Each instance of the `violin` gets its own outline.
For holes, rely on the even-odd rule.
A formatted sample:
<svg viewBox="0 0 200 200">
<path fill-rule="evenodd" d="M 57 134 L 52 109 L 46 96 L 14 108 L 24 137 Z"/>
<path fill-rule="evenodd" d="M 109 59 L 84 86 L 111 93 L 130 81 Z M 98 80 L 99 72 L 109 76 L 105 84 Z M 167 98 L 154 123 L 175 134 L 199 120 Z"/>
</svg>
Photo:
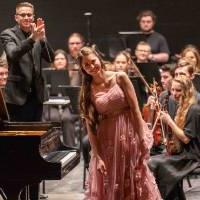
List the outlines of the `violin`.
<svg viewBox="0 0 200 200">
<path fill-rule="evenodd" d="M 167 154 L 170 155 L 175 155 L 181 152 L 182 148 L 182 146 L 180 140 L 175 136 L 177 135 L 173 134 L 171 128 L 167 125 L 165 123 L 165 126 L 162 125 L 164 130 L 164 133 L 166 133 L 164 137 L 163 137 L 164 139 L 163 144 L 165 145 Z M 163 101 L 163 110 L 165 110 L 166 112 L 169 98 L 169 92 L 168 95 L 166 95 Z M 162 119 L 161 122 L 162 124 Z"/>
<path fill-rule="evenodd" d="M 169 154 L 173 154 L 173 153 L 178 151 L 174 149 L 178 149 L 178 145 L 174 145 L 179 142 L 175 142 L 174 136 L 166 138 L 165 131 L 162 122 L 162 120 L 159 120 L 160 116 L 161 108 L 160 106 L 156 106 L 156 109 L 153 109 L 149 106 L 151 105 L 146 105 L 143 107 L 142 114 L 143 118 L 147 123 L 152 125 L 153 124 L 152 130 L 154 141 L 154 145 L 157 146 L 164 143 L 166 146 L 167 151 Z M 159 86 L 154 80 L 152 85 L 150 87 L 149 85 L 134 62 L 131 62 L 131 64 L 137 74 L 143 82 L 150 94 L 156 98 L 156 102 L 159 104 L 158 98 L 162 90 Z M 168 100 L 169 97 L 167 97 L 167 101 L 164 103 L 164 107 L 166 107 Z M 172 147 L 175 146 L 176 146 L 176 148 Z"/>
<path fill-rule="evenodd" d="M 158 86 L 157 82 L 155 82 L 151 85 L 150 86 L 151 92 L 153 95 L 152 99 L 153 98 L 155 98 L 156 105 L 154 106 L 148 105 L 144 105 L 142 112 L 142 115 L 145 122 L 146 120 L 147 124 L 155 125 L 152 128 L 152 132 L 154 140 L 154 146 L 158 146 L 162 144 L 163 142 L 162 131 L 161 127 L 160 120 L 158 120 L 158 112 L 160 111 L 158 99 L 159 96 L 162 91 L 161 87 Z"/>
</svg>

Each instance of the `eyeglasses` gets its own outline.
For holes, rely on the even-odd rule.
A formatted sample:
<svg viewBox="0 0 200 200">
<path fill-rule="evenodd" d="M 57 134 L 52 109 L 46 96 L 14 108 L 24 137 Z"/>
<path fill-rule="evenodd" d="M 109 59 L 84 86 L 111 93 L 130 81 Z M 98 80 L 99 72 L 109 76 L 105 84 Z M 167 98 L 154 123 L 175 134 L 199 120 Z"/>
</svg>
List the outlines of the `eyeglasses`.
<svg viewBox="0 0 200 200">
<path fill-rule="evenodd" d="M 35 16 L 31 13 L 18 13 L 15 15 L 21 16 L 19 17 L 25 18 L 26 16 L 29 17 L 29 18 Z"/>
<path fill-rule="evenodd" d="M 148 53 L 151 51 L 147 50 L 136 49 L 136 51 Z"/>
<path fill-rule="evenodd" d="M 78 45 L 82 44 L 82 42 L 70 42 L 69 45 Z"/>
<path fill-rule="evenodd" d="M 8 72 L 0 72 L 0 76 L 7 76 L 8 74 Z"/>
</svg>

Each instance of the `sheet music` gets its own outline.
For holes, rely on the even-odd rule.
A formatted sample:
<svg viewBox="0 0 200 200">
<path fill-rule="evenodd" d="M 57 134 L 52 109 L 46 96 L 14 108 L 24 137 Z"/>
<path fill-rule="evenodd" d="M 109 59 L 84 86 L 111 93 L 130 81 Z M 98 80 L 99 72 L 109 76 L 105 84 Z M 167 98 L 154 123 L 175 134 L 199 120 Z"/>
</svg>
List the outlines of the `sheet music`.
<svg viewBox="0 0 200 200">
<path fill-rule="evenodd" d="M 49 99 L 49 100 L 44 102 L 43 104 L 46 105 L 69 105 L 70 104 L 70 100 L 68 99 L 64 99 L 58 98 L 60 99 L 56 98 L 55 99 L 53 98 Z"/>
</svg>

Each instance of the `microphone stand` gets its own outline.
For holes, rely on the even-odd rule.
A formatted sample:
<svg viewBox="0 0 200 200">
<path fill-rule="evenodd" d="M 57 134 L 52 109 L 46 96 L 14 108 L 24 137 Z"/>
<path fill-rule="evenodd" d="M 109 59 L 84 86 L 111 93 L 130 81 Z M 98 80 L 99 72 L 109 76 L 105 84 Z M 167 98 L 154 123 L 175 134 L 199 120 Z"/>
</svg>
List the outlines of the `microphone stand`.
<svg viewBox="0 0 200 200">
<path fill-rule="evenodd" d="M 84 15 L 86 17 L 86 21 L 87 35 L 87 40 L 86 44 L 87 46 L 91 46 L 92 42 L 92 38 L 91 25 L 91 21 L 92 13 L 90 12 L 85 12 Z"/>
</svg>

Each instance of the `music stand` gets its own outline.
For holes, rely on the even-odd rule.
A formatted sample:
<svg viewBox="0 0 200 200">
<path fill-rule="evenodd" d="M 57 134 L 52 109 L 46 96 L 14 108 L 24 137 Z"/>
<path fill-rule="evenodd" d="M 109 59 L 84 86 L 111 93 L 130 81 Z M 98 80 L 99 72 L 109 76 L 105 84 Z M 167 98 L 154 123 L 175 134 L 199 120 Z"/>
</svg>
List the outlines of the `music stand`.
<svg viewBox="0 0 200 200">
<path fill-rule="evenodd" d="M 43 105 L 47 105 L 48 109 L 48 118 L 50 122 L 51 119 L 50 106 L 59 106 L 57 107 L 61 106 L 65 106 L 70 105 L 70 100 L 65 97 L 66 98 L 62 97 L 50 97 L 49 100 L 45 101 L 43 104 Z M 60 117 L 61 119 L 61 116 Z"/>
<path fill-rule="evenodd" d="M 65 69 L 60 70 L 56 70 L 52 68 L 46 68 L 48 69 L 43 69 L 43 74 L 45 81 L 46 85 L 50 86 L 48 88 L 50 96 L 57 96 L 59 92 L 58 84 L 59 85 L 68 85 L 70 84 L 70 80 L 68 71 Z"/>
<path fill-rule="evenodd" d="M 57 87 L 61 89 L 60 90 L 63 95 L 64 96 L 68 96 L 72 107 L 72 111 L 74 114 L 78 114 L 78 115 L 80 114 L 79 107 L 79 100 L 80 86 L 74 86 L 64 85 L 60 85 Z"/>
<path fill-rule="evenodd" d="M 123 43 L 125 49 L 131 49 L 131 51 L 134 51 L 138 42 L 143 41 L 145 41 L 145 36 L 144 32 L 140 31 L 119 31 L 118 33 L 121 37 L 121 39 Z M 135 37 L 130 37 L 133 36 Z"/>
<path fill-rule="evenodd" d="M 143 105 L 146 101 L 147 98 L 145 90 L 144 91 L 144 86 L 142 82 L 140 77 L 129 76 L 129 78 L 131 81 L 134 87 L 138 102 L 140 109 L 141 111 L 143 107 Z"/>
<path fill-rule="evenodd" d="M 160 75 L 159 68 L 160 68 L 158 64 L 156 63 L 136 63 L 137 66 L 144 78 L 147 82 L 148 83 L 150 84 L 153 83 L 154 80 L 158 82 L 159 84 L 160 82 Z"/>
<path fill-rule="evenodd" d="M 72 114 L 74 114 L 74 118 L 76 122 L 77 120 L 78 126 L 79 127 L 78 130 L 80 145 L 80 151 L 82 148 L 82 124 L 80 116 L 79 101 L 80 86 L 76 86 L 62 85 L 57 86 L 61 89 L 63 96 L 68 96 L 70 101 L 71 106 Z"/>
</svg>

